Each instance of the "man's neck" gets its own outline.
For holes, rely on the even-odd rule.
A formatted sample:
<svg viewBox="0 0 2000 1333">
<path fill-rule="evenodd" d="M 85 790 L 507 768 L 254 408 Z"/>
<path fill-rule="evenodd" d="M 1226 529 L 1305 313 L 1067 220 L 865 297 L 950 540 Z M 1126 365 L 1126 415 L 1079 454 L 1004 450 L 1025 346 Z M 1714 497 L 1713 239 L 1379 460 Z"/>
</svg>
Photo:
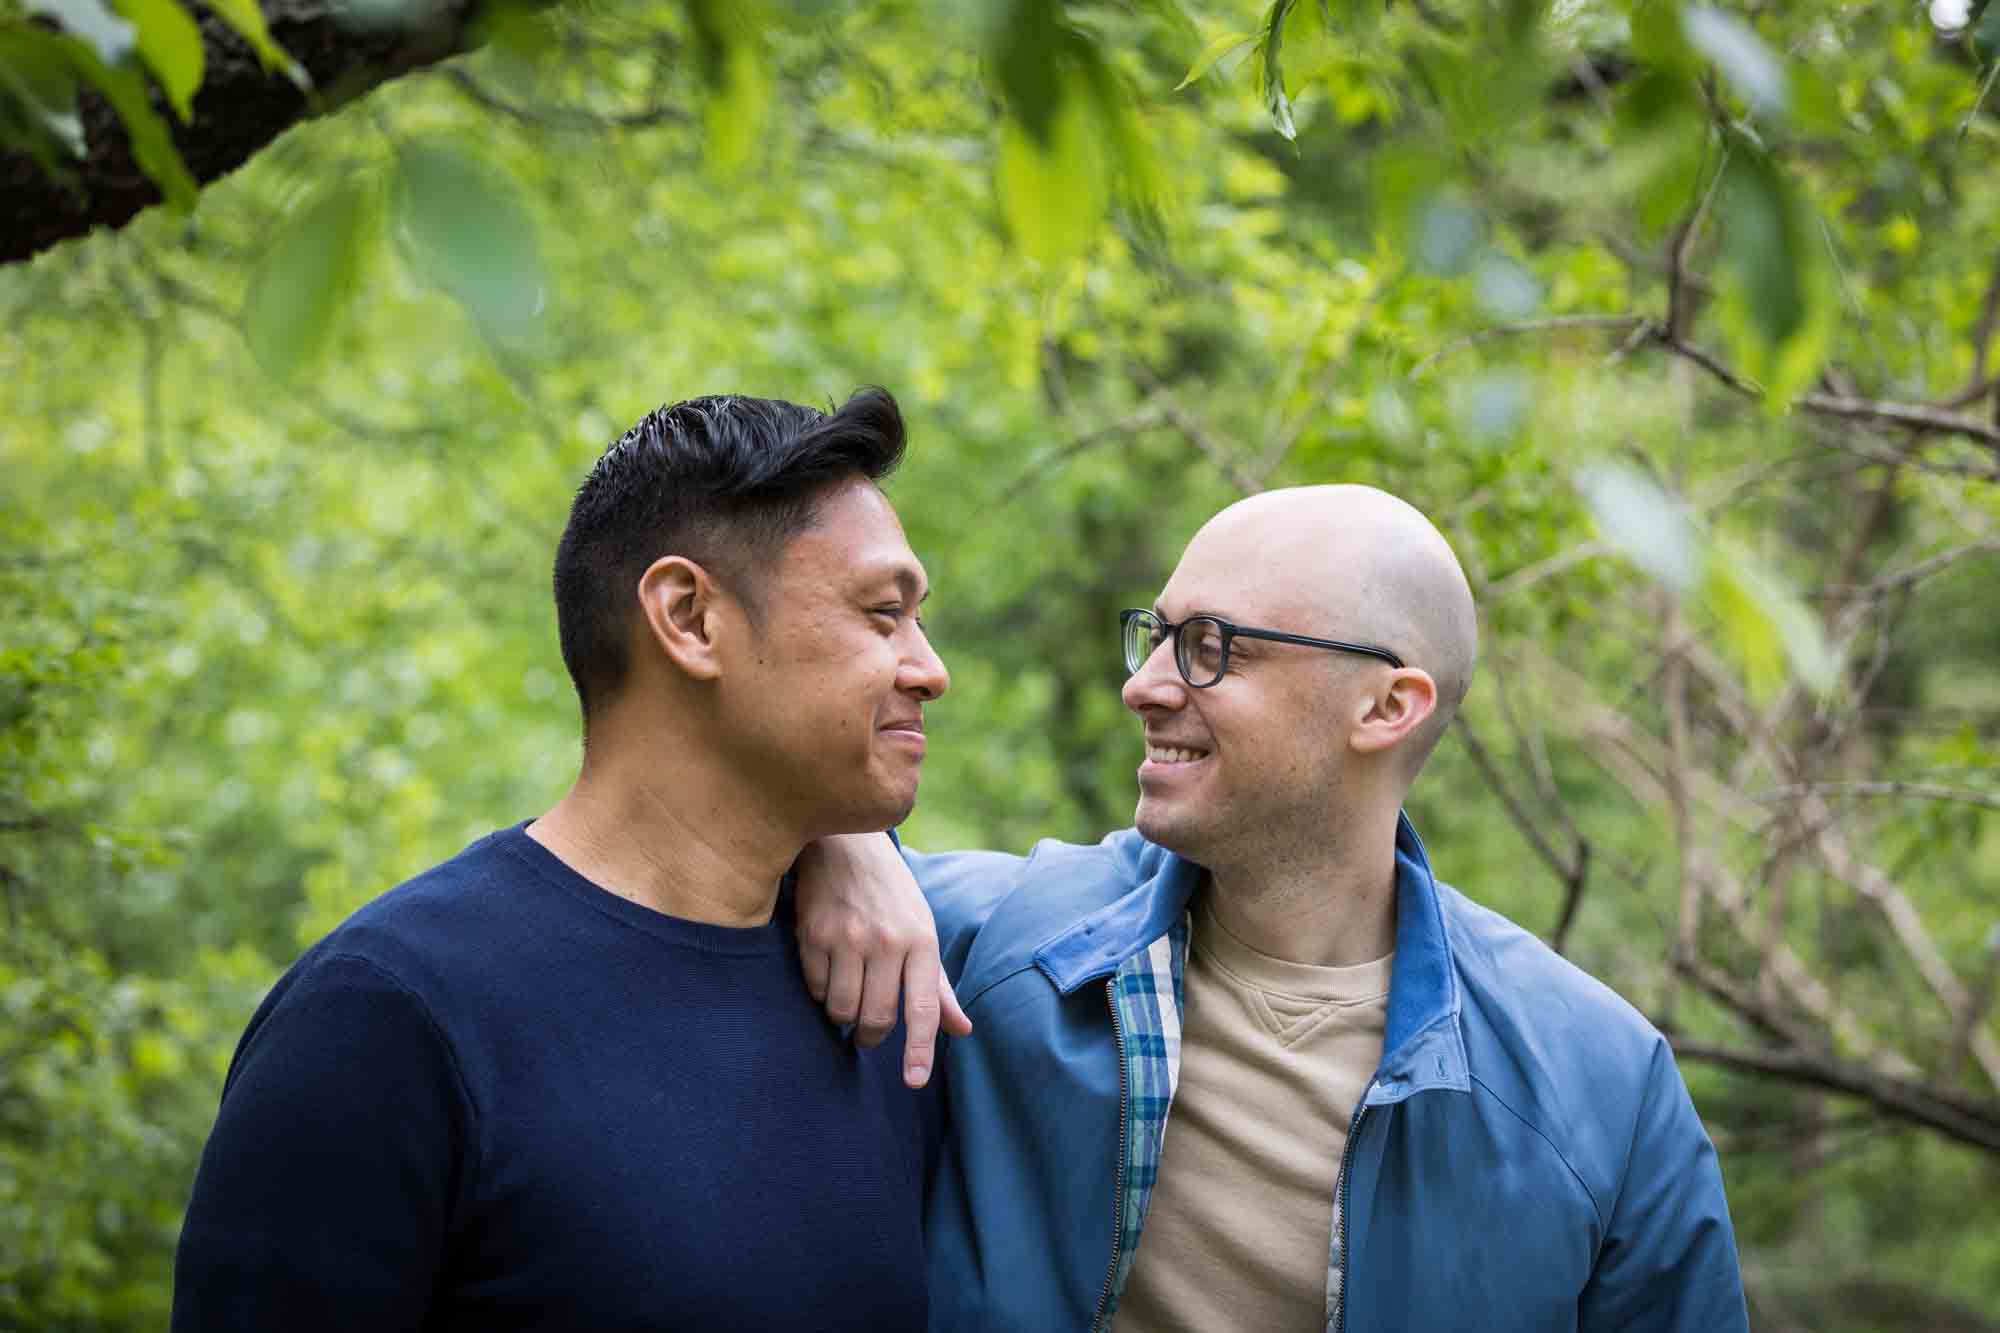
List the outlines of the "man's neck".
<svg viewBox="0 0 2000 1333">
<path fill-rule="evenodd" d="M 750 793 L 739 792 L 721 773 L 653 762 L 627 765 L 609 756 L 597 756 L 557 805 L 527 827 L 527 833 L 574 870 L 601 887 L 661 913 L 688 920 L 732 927 L 753 927 L 770 921 L 780 880 L 803 846 L 803 840 L 788 837 Z"/>
<path fill-rule="evenodd" d="M 1310 856 L 1273 859 L 1257 866 L 1212 869 L 1208 880 L 1216 921 L 1240 942 L 1270 957 L 1317 966 L 1349 966 L 1375 961 L 1395 951 L 1397 872 L 1392 831 L 1388 838 L 1357 839 L 1339 848 L 1319 848 Z"/>
</svg>

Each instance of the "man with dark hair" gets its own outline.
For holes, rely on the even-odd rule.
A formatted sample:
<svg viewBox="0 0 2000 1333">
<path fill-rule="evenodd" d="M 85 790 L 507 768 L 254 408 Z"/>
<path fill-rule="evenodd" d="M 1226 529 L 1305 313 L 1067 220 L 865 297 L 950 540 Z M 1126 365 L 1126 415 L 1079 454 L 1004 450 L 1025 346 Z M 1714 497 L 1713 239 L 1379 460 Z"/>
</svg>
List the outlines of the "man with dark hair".
<svg viewBox="0 0 2000 1333">
<path fill-rule="evenodd" d="M 927 580 L 877 482 L 901 458 L 903 423 L 888 393 L 864 389 L 834 413 L 734 396 L 693 400 L 655 411 L 604 453 L 576 498 L 554 570 L 561 646 L 587 721 L 581 776 L 542 818 L 498 832 L 362 908 L 292 966 L 255 1014 L 237 1051 L 195 1187 L 178 1254 L 174 1326 L 178 1330 L 911 1329 L 926 1319 L 920 1211 L 937 1110 L 900 1078 L 895 1045 L 861 1051 L 822 1016 L 799 976 L 785 873 L 811 840 L 892 826 L 913 806 L 924 749 L 923 710 L 948 684 L 916 614 Z"/>
</svg>

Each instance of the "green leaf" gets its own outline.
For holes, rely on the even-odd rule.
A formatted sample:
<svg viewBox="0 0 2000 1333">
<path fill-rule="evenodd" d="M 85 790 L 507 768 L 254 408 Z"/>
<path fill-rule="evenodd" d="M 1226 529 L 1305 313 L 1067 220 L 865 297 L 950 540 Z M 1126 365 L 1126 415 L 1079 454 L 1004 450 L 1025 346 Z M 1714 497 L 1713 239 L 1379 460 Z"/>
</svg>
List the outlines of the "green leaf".
<svg viewBox="0 0 2000 1333">
<path fill-rule="evenodd" d="M 1765 386 L 1769 410 L 1781 411 L 1816 375 L 1830 336 L 1834 313 L 1831 286 L 1822 256 L 1824 241 L 1787 179 L 1763 150 L 1740 136 L 1733 140 L 1721 197 L 1723 293 L 1720 314 L 1742 371 Z"/>
<path fill-rule="evenodd" d="M 758 40 L 760 31 L 752 10 L 727 0 L 693 0 L 688 9 L 695 29 L 698 65 L 707 93 L 704 109 L 707 149 L 710 163 L 727 171 L 746 162 L 759 137 L 768 102 L 768 84 Z"/>
<path fill-rule="evenodd" d="M 312 82 L 306 70 L 277 45 L 270 35 L 266 21 L 257 0 L 206 0 L 209 8 L 243 38 L 252 48 L 266 69 L 282 71 L 296 85 L 303 90 L 310 90 Z"/>
<path fill-rule="evenodd" d="M 23 146 L 47 168 L 54 168 L 61 156 L 81 158 L 88 150 L 76 104 L 76 73 L 58 36 L 36 28 L 0 29 L 0 127 L 10 131 L 6 141 Z"/>
<path fill-rule="evenodd" d="M 1838 683 L 1841 662 L 1824 635 L 1818 618 L 1783 580 L 1740 546 L 1719 540 L 1711 556 L 1701 590 L 1703 598 L 1744 667 L 1752 693 L 1768 699 L 1782 686 L 1787 662 L 1794 677 L 1814 694 L 1824 696 Z"/>
<path fill-rule="evenodd" d="M 1660 72 L 1687 74 L 1694 71 L 1696 60 L 1687 40 L 1678 5 L 1667 0 L 1651 0 L 1636 6 L 1631 19 L 1631 44 L 1634 55 Z"/>
<path fill-rule="evenodd" d="M 1685 215 L 1696 202 L 1708 136 L 1706 118 L 1692 81 L 1679 75 L 1649 69 L 1619 91 L 1615 117 L 1617 151 L 1610 164 L 1614 187 L 1635 188 L 1639 219 L 1649 232 L 1659 232 Z"/>
<path fill-rule="evenodd" d="M 1805 241 L 1784 179 L 1768 156 L 1739 140 L 1735 145 L 1724 186 L 1724 227 L 1721 255 L 1747 297 L 1757 329 L 1768 344 L 1777 345 L 1792 337 L 1804 322 L 1806 298 L 1803 272 Z"/>
<path fill-rule="evenodd" d="M 519 345 L 531 339 L 545 306 L 547 281 L 539 255 L 536 225 L 513 184 L 490 166 L 469 157 L 447 141 L 433 140 L 407 145 L 399 155 L 395 197 L 395 219 L 413 265 L 425 277 L 464 306 L 486 338 L 499 345 Z"/>
<path fill-rule="evenodd" d="M 106 64 L 117 64 L 133 51 L 136 38 L 133 26 L 117 16 L 99 0 L 27 0 L 26 7 L 29 13 L 42 15 L 54 19 L 68 34 L 86 42 Z"/>
<path fill-rule="evenodd" d="M 337 185 L 299 209 L 294 220 L 282 228 L 251 279 L 243 315 L 245 336 L 258 362 L 271 375 L 284 380 L 317 358 L 356 286 L 368 207 L 366 194 L 354 185 Z"/>
<path fill-rule="evenodd" d="M 1683 30 L 1690 46 L 1711 63 L 1754 111 L 1769 116 L 1783 116 L 1790 102 L 1787 75 L 1778 58 L 1740 18 L 1710 8 L 1691 6 L 1683 13 Z"/>
<path fill-rule="evenodd" d="M 137 28 L 138 51 L 160 86 L 172 108 L 184 123 L 192 118 L 192 98 L 204 78 L 205 56 L 198 25 L 176 0 L 115 0 L 119 11 Z"/>
<path fill-rule="evenodd" d="M 1506 46 L 1516 52 L 1532 39 L 1546 16 L 1549 0 L 1506 0 L 1500 17 Z"/>
<path fill-rule="evenodd" d="M 1705 557 L 1703 537 L 1683 504 L 1666 493 L 1647 474 L 1627 464 L 1607 462 L 1587 466 L 1578 472 L 1575 482 L 1605 541 L 1662 585 L 1680 594 L 1692 590 L 1701 574 Z"/>
<path fill-rule="evenodd" d="M 168 205 L 184 211 L 193 207 L 199 188 L 176 149 L 167 126 L 151 105 L 142 75 L 131 65 L 107 66 L 90 47 L 75 38 L 63 38 L 73 68 L 111 104 L 127 131 L 135 163 L 159 186 Z"/>
<path fill-rule="evenodd" d="M 1168 179 L 1136 112 L 1133 93 L 1095 44 L 1079 34 L 1072 34 L 1069 40 L 1074 59 L 1098 122 L 1098 137 L 1110 152 L 1124 196 L 1146 215 L 1156 216 L 1166 205 L 1170 191 Z"/>
<path fill-rule="evenodd" d="M 1453 164 L 1425 146 L 1398 146 L 1375 154 L 1369 165 L 1371 210 L 1379 244 L 1395 254 L 1412 254 L 1426 208 L 1449 187 Z"/>
<path fill-rule="evenodd" d="M 1066 97 L 1051 123 L 1048 143 L 1038 143 L 1028 128 L 1011 116 L 1002 124 L 996 181 L 1002 213 L 1017 245 L 1026 255 L 1048 266 L 1063 263 L 1080 254 L 1094 235 L 1105 214 L 1107 201 L 1099 148 L 1078 97 Z"/>
<path fill-rule="evenodd" d="M 1207 44 L 1189 68 L 1188 72 L 1173 91 L 1179 91 L 1200 79 L 1213 68 L 1216 63 L 1245 44 L 1256 40 L 1255 34 L 1235 32 L 1228 32 L 1217 37 Z"/>
<path fill-rule="evenodd" d="M 1261 89 L 1276 130 L 1288 141 L 1296 142 L 1296 130 L 1291 105 L 1285 85 L 1281 59 L 1285 22 L 1296 0 L 1275 0 L 1268 14 L 1261 47 L 1261 59 L 1259 64 Z"/>
<path fill-rule="evenodd" d="M 1989 1 L 1972 31 L 1972 39 L 1977 49 L 1989 60 L 2000 54 L 2000 6 Z"/>
<path fill-rule="evenodd" d="M 1062 30 L 1059 0 L 1008 0 L 993 30 L 992 58 L 1004 101 L 1014 121 L 1040 146 L 1047 149 L 1054 133 L 1054 124 L 1064 92 L 1059 65 L 1054 56 Z"/>
</svg>

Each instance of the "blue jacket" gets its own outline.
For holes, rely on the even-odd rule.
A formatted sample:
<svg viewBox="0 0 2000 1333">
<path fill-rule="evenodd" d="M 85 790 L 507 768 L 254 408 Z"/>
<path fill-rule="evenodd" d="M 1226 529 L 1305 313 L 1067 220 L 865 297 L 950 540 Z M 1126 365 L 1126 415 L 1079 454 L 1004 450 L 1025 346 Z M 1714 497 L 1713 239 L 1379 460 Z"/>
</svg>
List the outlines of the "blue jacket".
<svg viewBox="0 0 2000 1333">
<path fill-rule="evenodd" d="M 1715 1155 L 1662 1036 L 1623 1000 L 1511 923 L 1435 880 L 1413 827 L 1399 825 L 1397 945 L 1382 1060 L 1355 1113 L 1337 1180 L 1326 1300 L 1328 1330 L 1650 1330 L 1719 1333 L 1748 1329 L 1737 1255 Z M 977 1035 L 951 1043 L 945 1067 L 951 1129 L 928 1209 L 933 1330 L 1079 1330 L 1109 1327 L 1140 1241 L 1177 1075 L 1189 903 L 1202 871 L 1127 830 L 1091 848 L 1045 841 L 1027 859 L 989 852 L 909 857 L 936 913 L 947 962 Z"/>
</svg>

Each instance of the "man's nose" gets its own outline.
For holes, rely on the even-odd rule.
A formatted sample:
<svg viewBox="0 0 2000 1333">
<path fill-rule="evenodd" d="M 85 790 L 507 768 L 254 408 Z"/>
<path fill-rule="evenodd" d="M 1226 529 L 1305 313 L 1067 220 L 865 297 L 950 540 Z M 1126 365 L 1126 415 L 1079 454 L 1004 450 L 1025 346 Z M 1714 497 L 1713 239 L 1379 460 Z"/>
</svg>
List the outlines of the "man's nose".
<svg viewBox="0 0 2000 1333">
<path fill-rule="evenodd" d="M 950 682 L 949 671 L 920 627 L 915 629 L 916 649 L 905 656 L 898 674 L 898 688 L 925 701 L 935 700 L 948 690 Z"/>
<path fill-rule="evenodd" d="M 1122 701 L 1129 710 L 1140 714 L 1157 709 L 1177 709 L 1187 702 L 1187 687 L 1175 665 L 1171 641 L 1159 644 L 1137 671 L 1129 677 L 1121 691 Z"/>
</svg>

